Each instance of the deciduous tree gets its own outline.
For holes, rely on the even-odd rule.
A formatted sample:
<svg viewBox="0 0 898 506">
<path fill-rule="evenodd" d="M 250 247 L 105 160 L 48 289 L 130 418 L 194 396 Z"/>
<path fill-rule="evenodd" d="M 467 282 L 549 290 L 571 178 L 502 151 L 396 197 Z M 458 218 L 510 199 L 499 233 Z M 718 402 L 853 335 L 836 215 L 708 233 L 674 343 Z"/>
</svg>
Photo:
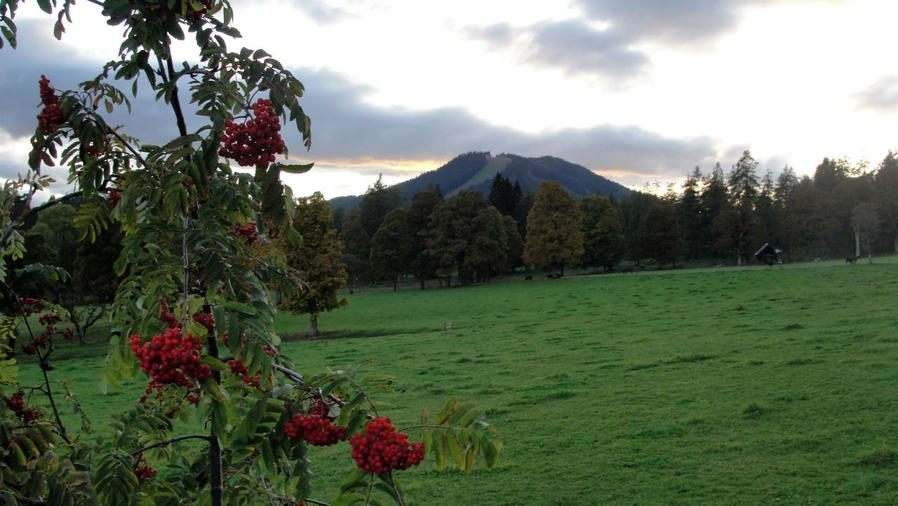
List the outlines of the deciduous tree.
<svg viewBox="0 0 898 506">
<path fill-rule="evenodd" d="M 330 228 L 333 218 L 331 208 L 320 192 L 316 192 L 311 196 L 296 199 L 295 208 L 296 212 L 295 227 L 302 237 L 301 245 L 285 247 L 288 266 L 299 271 L 303 282 L 301 288 L 287 293 L 283 306 L 297 314 L 310 314 L 310 337 L 318 337 L 318 318 L 321 312 L 330 311 L 346 305 L 348 300 L 338 295 L 338 291 L 346 282 L 346 266 L 339 261 L 342 254 L 342 245 L 336 236 L 336 231 Z"/>
<path fill-rule="evenodd" d="M 558 269 L 563 276 L 565 266 L 576 265 L 583 254 L 583 234 L 581 228 L 582 213 L 575 200 L 559 183 L 552 181 L 544 181 L 540 186 L 533 205 L 527 217 L 527 232 L 523 257 L 526 263 L 547 269 Z"/>
<path fill-rule="evenodd" d="M 593 195 L 580 200 L 580 207 L 582 214 L 582 224 L 584 253 L 582 263 L 588 266 L 601 266 L 605 272 L 610 272 L 621 258 L 623 251 L 623 234 L 619 214 L 608 197 Z"/>
</svg>

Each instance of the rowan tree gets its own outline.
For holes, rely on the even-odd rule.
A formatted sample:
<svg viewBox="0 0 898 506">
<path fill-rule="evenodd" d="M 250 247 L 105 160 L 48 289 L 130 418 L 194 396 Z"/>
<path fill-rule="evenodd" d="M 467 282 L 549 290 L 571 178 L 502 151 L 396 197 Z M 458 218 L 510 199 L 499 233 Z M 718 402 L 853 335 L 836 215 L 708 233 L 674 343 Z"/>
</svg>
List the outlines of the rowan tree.
<svg viewBox="0 0 898 506">
<path fill-rule="evenodd" d="M 546 181 L 540 184 L 533 206 L 527 216 L 527 231 L 523 256 L 525 263 L 546 269 L 558 269 L 563 276 L 565 266 L 576 265 L 583 255 L 583 234 L 581 228 L 582 213 L 575 200 L 558 182 Z"/>
</svg>

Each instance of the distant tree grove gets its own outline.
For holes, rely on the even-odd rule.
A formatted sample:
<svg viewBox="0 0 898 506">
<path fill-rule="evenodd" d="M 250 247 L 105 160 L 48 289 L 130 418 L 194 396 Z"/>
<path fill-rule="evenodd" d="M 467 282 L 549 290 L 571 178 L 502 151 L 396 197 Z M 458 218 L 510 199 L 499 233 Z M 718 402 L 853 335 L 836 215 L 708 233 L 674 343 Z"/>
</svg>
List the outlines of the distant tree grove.
<svg viewBox="0 0 898 506">
<path fill-rule="evenodd" d="M 623 197 L 592 195 L 578 201 L 556 182 L 544 182 L 536 193 L 522 193 L 520 184 L 496 173 L 488 197 L 469 190 L 446 196 L 435 185 L 419 192 L 403 206 L 396 188 L 388 188 L 379 181 L 364 195 L 360 209 L 338 210 L 338 228 L 350 286 L 386 282 L 395 289 L 402 278 L 417 279 L 423 288 L 426 280 L 439 280 L 441 287 L 487 281 L 495 276 L 535 268 L 554 275 L 563 274 L 565 268 L 578 267 L 594 271 L 612 272 L 621 268 L 674 267 L 684 263 L 695 265 L 741 265 L 755 262 L 754 252 L 766 243 L 781 251 L 780 260 L 795 261 L 823 258 L 869 259 L 878 254 L 898 254 L 898 154 L 889 152 L 878 166 L 851 165 L 844 159 L 823 158 L 812 176 L 798 177 L 788 165 L 776 177 L 769 171 L 759 175 L 757 162 L 747 150 L 727 172 L 719 163 L 705 173 L 697 166 L 687 176 L 681 193 L 670 191 L 661 196 L 635 190 Z"/>
</svg>

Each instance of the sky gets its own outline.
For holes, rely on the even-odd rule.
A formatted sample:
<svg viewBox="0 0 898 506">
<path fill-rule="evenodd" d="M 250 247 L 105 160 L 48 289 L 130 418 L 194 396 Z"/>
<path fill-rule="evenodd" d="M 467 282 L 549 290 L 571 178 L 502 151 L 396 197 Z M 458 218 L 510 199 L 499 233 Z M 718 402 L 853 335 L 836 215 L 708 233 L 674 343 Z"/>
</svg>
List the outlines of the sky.
<svg viewBox="0 0 898 506">
<path fill-rule="evenodd" d="M 898 2 L 887 0 L 586 0 L 527 2 L 511 0 L 457 0 L 449 4 L 418 0 L 233 0 L 236 26 L 244 36 L 229 47 L 265 48 L 306 85 L 302 104 L 312 121 L 312 147 L 307 152 L 298 133 L 284 129 L 291 161 L 316 163 L 311 173 L 285 176 L 297 196 L 320 191 L 328 198 L 362 193 L 380 176 L 390 185 L 439 167 L 455 156 L 470 151 L 561 157 L 636 190 L 677 184 L 697 166 L 707 174 L 717 161 L 727 171 L 747 148 L 760 164 L 759 171 L 777 174 L 788 164 L 799 174 L 811 174 L 825 156 L 876 167 L 889 150 L 898 150 L 898 73 L 893 53 L 898 44 Z M 104 62 L 116 56 L 122 28 L 106 26 L 97 6 L 79 1 L 61 42 L 52 37 L 52 21 L 30 0 L 17 13 L 18 49 L 0 48 L 0 179 L 23 172 L 38 111 L 38 79 L 45 73 L 58 90 L 94 77 Z M 145 142 L 160 142 L 175 135 L 174 118 L 143 92 L 130 116 L 117 112 L 111 121 Z M 54 193 L 66 192 L 65 172 L 57 168 Z M 187 46 L 174 53 L 182 59 L 192 58 Z"/>
</svg>

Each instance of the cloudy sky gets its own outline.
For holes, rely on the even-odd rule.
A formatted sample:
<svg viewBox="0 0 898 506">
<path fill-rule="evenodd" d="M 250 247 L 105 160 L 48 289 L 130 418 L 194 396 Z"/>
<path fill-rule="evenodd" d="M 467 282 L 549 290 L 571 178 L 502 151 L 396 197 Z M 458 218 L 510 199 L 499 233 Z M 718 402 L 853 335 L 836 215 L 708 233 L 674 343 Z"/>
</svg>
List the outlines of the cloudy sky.
<svg viewBox="0 0 898 506">
<path fill-rule="evenodd" d="M 890 149 L 898 149 L 898 73 L 896 65 L 898 2 L 887 0 L 584 0 L 533 2 L 509 0 L 456 0 L 450 4 L 416 0 L 233 0 L 237 26 L 245 36 L 231 45 L 267 49 L 306 84 L 305 109 L 312 119 L 313 149 L 305 153 L 298 134 L 287 134 L 292 159 L 317 162 L 312 172 L 288 179 L 298 196 L 321 190 L 327 198 L 363 192 L 381 173 L 390 184 L 436 168 L 458 154 L 470 151 L 559 156 L 631 187 L 679 181 L 697 165 L 707 172 L 717 160 L 727 169 L 749 148 L 764 170 L 780 171 L 786 163 L 800 173 L 811 173 L 824 155 L 877 165 Z M 96 6 L 80 1 L 61 43 L 51 37 L 52 20 L 30 1 L 18 12 L 19 48 L 0 50 L 0 178 L 22 172 L 39 100 L 37 82 L 43 72 L 59 89 L 96 76 L 101 63 L 116 56 L 121 29 L 105 26 Z M 154 109 L 144 93 L 133 116 L 113 119 L 144 140 L 158 142 L 174 133 L 174 121 L 164 110 Z"/>
</svg>

